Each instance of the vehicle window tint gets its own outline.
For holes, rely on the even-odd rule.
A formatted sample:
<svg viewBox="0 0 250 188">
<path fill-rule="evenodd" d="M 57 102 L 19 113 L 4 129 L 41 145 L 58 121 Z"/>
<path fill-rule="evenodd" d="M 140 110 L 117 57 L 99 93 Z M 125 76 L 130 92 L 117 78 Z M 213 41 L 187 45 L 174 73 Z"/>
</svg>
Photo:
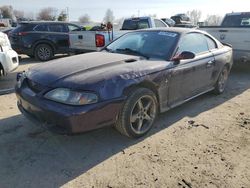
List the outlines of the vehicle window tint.
<svg viewBox="0 0 250 188">
<path fill-rule="evenodd" d="M 167 26 L 163 24 L 160 20 L 154 19 L 155 25 L 157 27 L 165 27 Z"/>
<path fill-rule="evenodd" d="M 67 31 L 63 24 L 50 24 L 49 26 L 48 24 L 49 31 L 54 32 L 67 32 Z"/>
<path fill-rule="evenodd" d="M 80 31 L 81 29 L 81 28 L 75 25 L 73 25 L 69 24 L 68 26 L 68 30 L 71 31 Z"/>
<path fill-rule="evenodd" d="M 35 32 L 36 31 L 48 31 L 47 25 L 45 24 L 40 24 L 34 27 Z"/>
<path fill-rule="evenodd" d="M 227 27 L 250 27 L 250 14 L 241 14 L 239 15 L 230 15 L 226 16 L 224 20 L 223 21 L 222 26 Z"/>
<path fill-rule="evenodd" d="M 149 28 L 149 26 L 148 19 L 131 19 L 129 20 L 125 20 L 122 27 L 122 30 L 131 30 L 144 29 Z"/>
<path fill-rule="evenodd" d="M 212 50 L 217 48 L 217 45 L 214 40 L 207 36 L 204 37 L 206 38 L 209 50 Z"/>
<path fill-rule="evenodd" d="M 209 51 L 208 48 L 207 42 L 203 34 L 195 33 L 191 33 L 182 37 L 181 42 L 180 40 L 179 46 L 178 53 L 180 53 L 184 51 L 189 51 L 194 53 L 195 54 L 199 54 L 204 52 Z"/>
</svg>

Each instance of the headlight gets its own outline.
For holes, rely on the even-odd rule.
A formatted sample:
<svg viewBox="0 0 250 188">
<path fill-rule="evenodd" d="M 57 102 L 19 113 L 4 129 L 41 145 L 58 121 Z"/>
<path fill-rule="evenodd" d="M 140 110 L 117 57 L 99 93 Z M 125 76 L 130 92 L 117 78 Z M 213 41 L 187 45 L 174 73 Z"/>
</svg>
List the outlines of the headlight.
<svg viewBox="0 0 250 188">
<path fill-rule="evenodd" d="M 59 88 L 52 90 L 45 94 L 45 98 L 58 102 L 66 104 L 75 105 L 81 105 L 97 103 L 98 99 L 97 95 L 93 93 L 84 92 L 74 91 L 71 90 L 66 88 Z"/>
</svg>

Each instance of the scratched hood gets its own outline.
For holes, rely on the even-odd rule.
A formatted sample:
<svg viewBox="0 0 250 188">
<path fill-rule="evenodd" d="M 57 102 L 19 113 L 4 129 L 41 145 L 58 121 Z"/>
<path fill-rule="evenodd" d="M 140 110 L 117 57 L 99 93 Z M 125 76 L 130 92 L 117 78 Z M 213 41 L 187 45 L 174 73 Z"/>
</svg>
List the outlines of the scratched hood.
<svg viewBox="0 0 250 188">
<path fill-rule="evenodd" d="M 91 53 L 68 57 L 51 61 L 34 67 L 30 68 L 28 72 L 28 77 L 32 80 L 43 85 L 54 87 L 68 87 L 74 87 L 77 85 L 91 84 L 97 82 L 114 78 L 115 77 L 121 77 L 124 79 L 134 79 L 156 71 L 162 70 L 168 66 L 170 62 L 155 60 L 157 61 L 142 59 L 141 57 L 129 55 L 111 53 L 103 52 L 95 52 Z"/>
</svg>

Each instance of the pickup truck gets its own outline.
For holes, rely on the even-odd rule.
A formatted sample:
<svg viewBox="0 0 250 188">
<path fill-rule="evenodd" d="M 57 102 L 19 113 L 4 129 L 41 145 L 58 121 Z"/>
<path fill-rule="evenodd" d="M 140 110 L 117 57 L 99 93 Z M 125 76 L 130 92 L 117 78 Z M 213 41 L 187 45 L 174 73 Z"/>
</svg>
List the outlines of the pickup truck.
<svg viewBox="0 0 250 188">
<path fill-rule="evenodd" d="M 71 52 L 85 52 L 98 51 L 115 39 L 128 32 L 132 30 L 144 29 L 147 28 L 168 27 L 168 25 L 163 21 L 162 20 L 150 17 L 139 17 L 137 18 L 131 18 L 125 19 L 120 30 L 116 31 L 112 29 L 107 31 L 108 30 L 100 31 L 74 31 L 69 33 L 70 48 Z"/>
<path fill-rule="evenodd" d="M 239 62 L 250 63 L 250 12 L 239 12 L 235 13 L 230 13 L 226 14 L 220 26 L 212 26 L 200 27 L 200 29 L 205 31 L 209 33 L 219 40 L 223 43 L 227 43 L 232 45 L 233 50 L 234 54 L 234 60 L 235 62 Z"/>
</svg>

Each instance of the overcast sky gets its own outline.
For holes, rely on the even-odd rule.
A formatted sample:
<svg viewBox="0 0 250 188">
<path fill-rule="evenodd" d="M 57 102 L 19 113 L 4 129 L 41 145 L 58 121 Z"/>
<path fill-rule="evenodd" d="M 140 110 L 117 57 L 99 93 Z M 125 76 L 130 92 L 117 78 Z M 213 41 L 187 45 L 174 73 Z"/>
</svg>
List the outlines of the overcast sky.
<svg viewBox="0 0 250 188">
<path fill-rule="evenodd" d="M 140 14 L 140 16 L 151 14 L 157 14 L 158 18 L 169 17 L 177 13 L 184 13 L 190 10 L 197 9 L 202 11 L 203 18 L 205 18 L 207 14 L 218 14 L 223 16 L 225 13 L 235 11 L 233 12 L 242 11 L 249 11 L 250 4 L 250 0 L 183 0 L 72 0 L 68 1 L 64 0 L 0 0 L 0 5 L 12 5 L 14 9 L 21 10 L 25 12 L 33 13 L 35 16 L 39 10 L 39 9 L 47 7 L 53 7 L 57 8 L 59 13 L 63 9 L 69 8 L 70 21 L 77 20 L 82 15 L 86 13 L 90 16 L 92 20 L 97 21 L 102 21 L 106 10 L 109 8 L 113 10 L 115 18 L 127 17 L 131 17 L 131 15 L 136 15 Z"/>
</svg>

